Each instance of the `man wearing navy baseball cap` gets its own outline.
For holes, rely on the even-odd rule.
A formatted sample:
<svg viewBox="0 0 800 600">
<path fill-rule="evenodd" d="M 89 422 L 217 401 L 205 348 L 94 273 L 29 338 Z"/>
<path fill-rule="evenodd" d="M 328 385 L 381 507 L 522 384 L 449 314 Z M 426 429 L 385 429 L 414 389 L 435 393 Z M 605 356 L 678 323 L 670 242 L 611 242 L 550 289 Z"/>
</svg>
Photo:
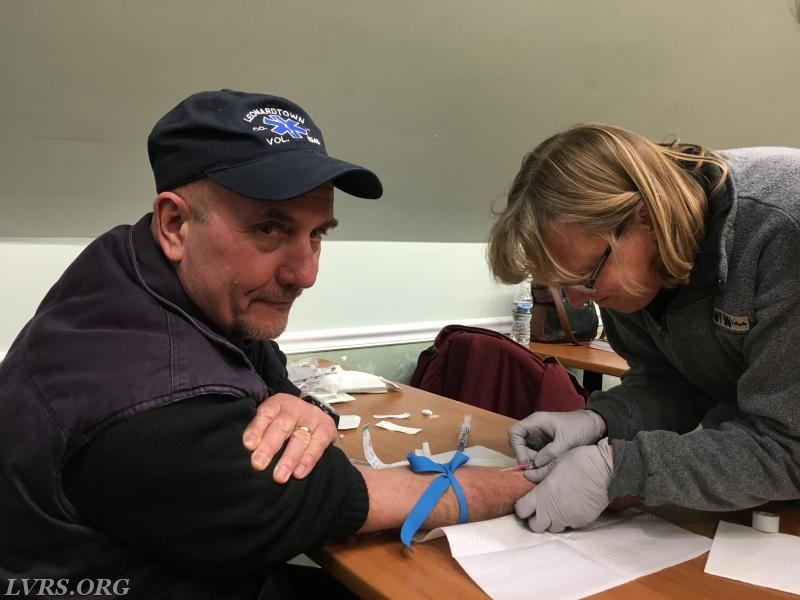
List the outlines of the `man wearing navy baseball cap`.
<svg viewBox="0 0 800 600">
<path fill-rule="evenodd" d="M 343 540 L 358 532 L 399 527 L 432 478 L 403 469 L 358 471 L 335 446 L 337 414 L 327 406 L 301 393 L 286 377 L 285 358 L 274 341 L 284 330 L 293 301 L 315 282 L 323 237 L 334 225 L 333 188 L 364 198 L 380 198 L 382 184 L 371 170 L 328 156 L 321 130 L 301 107 L 281 97 L 224 90 L 191 95 L 160 119 L 149 136 L 148 149 L 157 189 L 152 211 L 132 226 L 118 226 L 92 242 L 53 286 L 0 365 L 0 518 L 4 531 L 0 545 L 0 579 L 9 591 L 19 580 L 52 581 L 58 591 L 69 595 L 81 581 L 105 582 L 102 595 L 135 598 L 298 598 L 320 593 L 332 598 L 351 595 L 318 569 L 286 566 L 287 559 L 321 544 Z M 458 475 L 473 520 L 507 514 L 531 486 L 519 473 L 466 467 Z M 456 522 L 460 505 L 448 494 L 434 508 L 425 526 Z"/>
<path fill-rule="evenodd" d="M 275 96 L 223 90 L 216 92 L 201 92 L 187 98 L 158 121 L 148 140 L 148 149 L 158 192 L 166 191 L 205 177 L 233 192 L 257 200 L 279 201 L 299 197 L 329 182 L 342 191 L 357 197 L 375 199 L 382 195 L 382 186 L 377 176 L 367 169 L 329 156 L 326 151 L 322 133 L 306 112 L 294 102 Z"/>
</svg>

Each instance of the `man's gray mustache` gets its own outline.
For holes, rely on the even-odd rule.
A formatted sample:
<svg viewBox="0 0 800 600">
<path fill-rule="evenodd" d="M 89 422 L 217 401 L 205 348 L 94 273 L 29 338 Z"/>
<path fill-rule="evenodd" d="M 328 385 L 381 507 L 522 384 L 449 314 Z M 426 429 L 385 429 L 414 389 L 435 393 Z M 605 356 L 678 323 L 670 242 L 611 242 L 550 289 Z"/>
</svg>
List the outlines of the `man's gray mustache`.
<svg viewBox="0 0 800 600">
<path fill-rule="evenodd" d="M 251 296 L 251 300 L 255 301 L 276 302 L 282 303 L 287 302 L 292 302 L 298 298 L 302 293 L 303 289 L 298 289 L 290 292 L 278 294 L 272 293 L 258 293 Z"/>
</svg>

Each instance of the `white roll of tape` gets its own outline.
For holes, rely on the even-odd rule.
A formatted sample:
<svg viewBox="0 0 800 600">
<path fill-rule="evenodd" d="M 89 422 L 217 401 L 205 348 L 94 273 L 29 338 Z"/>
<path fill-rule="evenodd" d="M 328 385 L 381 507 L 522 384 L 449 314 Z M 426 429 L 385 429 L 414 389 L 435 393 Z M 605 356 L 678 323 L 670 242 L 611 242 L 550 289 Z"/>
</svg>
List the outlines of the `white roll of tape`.
<svg viewBox="0 0 800 600">
<path fill-rule="evenodd" d="M 779 516 L 773 513 L 762 511 L 753 511 L 752 516 L 752 527 L 757 530 L 766 533 L 777 533 L 779 530 Z"/>
</svg>

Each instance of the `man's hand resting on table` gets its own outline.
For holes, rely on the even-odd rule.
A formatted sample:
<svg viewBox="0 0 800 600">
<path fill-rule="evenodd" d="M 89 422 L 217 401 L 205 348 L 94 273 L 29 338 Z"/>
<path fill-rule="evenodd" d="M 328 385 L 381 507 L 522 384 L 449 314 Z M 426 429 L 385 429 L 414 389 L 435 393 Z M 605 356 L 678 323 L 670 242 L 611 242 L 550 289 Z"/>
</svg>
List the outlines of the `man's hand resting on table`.
<svg viewBox="0 0 800 600">
<path fill-rule="evenodd" d="M 265 399 L 257 408 L 256 415 L 244 430 L 243 437 L 244 446 L 252 452 L 251 463 L 255 470 L 264 470 L 286 441 L 289 440 L 285 450 L 273 471 L 273 479 L 279 483 L 285 483 L 292 476 L 298 479 L 305 477 L 314 467 L 324 451 L 338 437 L 337 428 L 332 418 L 315 406 L 295 396 L 284 393 L 279 393 Z"/>
</svg>

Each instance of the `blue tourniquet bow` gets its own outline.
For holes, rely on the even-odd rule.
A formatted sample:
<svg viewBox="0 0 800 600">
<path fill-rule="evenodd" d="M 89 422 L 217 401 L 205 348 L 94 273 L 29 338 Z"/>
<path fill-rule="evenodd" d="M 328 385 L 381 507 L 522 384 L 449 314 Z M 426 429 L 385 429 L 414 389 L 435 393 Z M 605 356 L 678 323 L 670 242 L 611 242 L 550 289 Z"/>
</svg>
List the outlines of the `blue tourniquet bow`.
<svg viewBox="0 0 800 600">
<path fill-rule="evenodd" d="M 433 480 L 414 506 L 404 522 L 401 529 L 400 536 L 402 543 L 409 548 L 413 537 L 448 487 L 452 486 L 458 502 L 459 508 L 458 524 L 465 523 L 467 519 L 467 509 L 466 500 L 462 489 L 454 475 L 454 471 L 468 461 L 469 457 L 458 450 L 447 464 L 437 463 L 425 456 L 418 456 L 410 451 L 407 458 L 414 473 L 442 473 Z"/>
</svg>

